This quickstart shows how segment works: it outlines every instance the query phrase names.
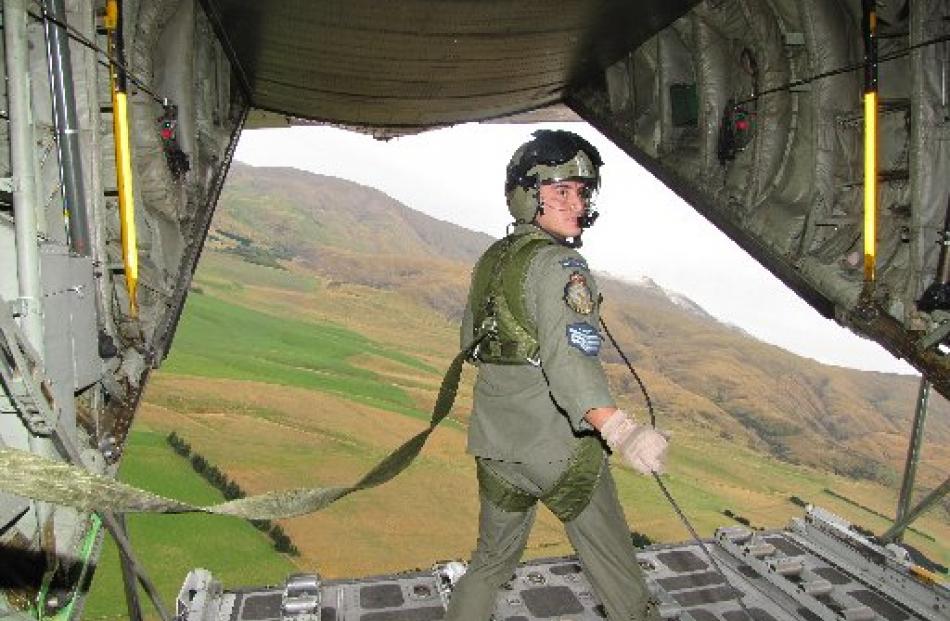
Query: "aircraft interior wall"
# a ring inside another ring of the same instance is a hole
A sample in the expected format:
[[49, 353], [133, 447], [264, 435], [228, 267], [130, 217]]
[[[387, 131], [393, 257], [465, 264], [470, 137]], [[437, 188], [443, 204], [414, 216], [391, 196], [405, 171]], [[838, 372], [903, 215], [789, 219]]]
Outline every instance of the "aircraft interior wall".
[[879, 129], [876, 279], [871, 288], [865, 283], [863, 237], [864, 213], [861, 2], [854, 1], [775, 0], [768, 2], [704, 2], [606, 70], [605, 85], [593, 83], [569, 94], [569, 105], [679, 194], [821, 313], [876, 341], [932, 378], [938, 391], [948, 394], [946, 358], [933, 347], [920, 346], [925, 334], [943, 328], [945, 314], [920, 311], [917, 304], [927, 288], [939, 280], [938, 259], [943, 241], [950, 185], [940, 170], [948, 155], [946, 83], [949, 58], [945, 43], [922, 45], [948, 34], [947, 5], [940, 2], [897, 3], [879, 7]]
[[[19, 44], [22, 70], [19, 96], [0, 79], [8, 110], [30, 110], [0, 124], [0, 176], [7, 180], [0, 193], [0, 297], [14, 313], [3, 324], [2, 352], [9, 357], [15, 349], [32, 377], [0, 391], [0, 446], [28, 450], [114, 476], [120, 463], [123, 445], [149, 371], [165, 357], [248, 104], [243, 92], [235, 87], [228, 59], [206, 16], [193, 0], [123, 2], [124, 64], [129, 73], [128, 118], [133, 175], [134, 222], [138, 238], [137, 313], [131, 307], [126, 277], [130, 264], [123, 258], [107, 35], [104, 26], [105, 1], [70, 1], [57, 17], [69, 27], [69, 88], [78, 124], [83, 193], [80, 205], [65, 205], [49, 64], [47, 35], [39, 3], [15, 0], [4, 3], [3, 73], [7, 73], [9, 52]], [[79, 575], [93, 570], [103, 533], [89, 514], [0, 494], [0, 613], [26, 614], [45, 583], [48, 612], [67, 610], [74, 619], [81, 615], [83, 594], [77, 590]], [[77, 220], [65, 214], [80, 207], [88, 214], [90, 246], [83, 252], [76, 250]], [[37, 258], [32, 268], [20, 264], [16, 243], [31, 236], [37, 241]], [[16, 209], [16, 203], [32, 205], [37, 227], [24, 238], [15, 229], [29, 219]], [[14, 130], [23, 132], [25, 147], [18, 156], [10, 141]], [[24, 297], [24, 282], [39, 281], [35, 298]], [[161, 133], [169, 122], [174, 141]], [[95, 540], [88, 556], [83, 547]]]

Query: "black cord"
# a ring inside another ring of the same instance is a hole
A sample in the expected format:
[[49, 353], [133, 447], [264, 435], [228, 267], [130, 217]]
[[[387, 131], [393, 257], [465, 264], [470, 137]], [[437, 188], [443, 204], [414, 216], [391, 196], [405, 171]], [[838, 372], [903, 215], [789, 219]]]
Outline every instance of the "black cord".
[[[735, 102], [734, 106], [751, 103], [766, 95], [784, 91], [822, 79], [862, 69], [866, 66], [864, 62], [860, 62], [787, 83], [783, 85], [764, 90], [748, 98]], [[879, 57], [877, 64], [897, 59], [907, 55], [913, 50], [943, 42], [950, 41], [950, 35], [942, 35], [937, 37], [914, 44], [902, 49]]]
[[656, 429], [656, 418], [651, 398], [641, 378], [634, 368], [605, 323], [602, 317], [600, 317], [600, 323], [609, 339], [619, 354], [628, 369], [636, 380], [645, 399], [651, 422], [651, 426]]

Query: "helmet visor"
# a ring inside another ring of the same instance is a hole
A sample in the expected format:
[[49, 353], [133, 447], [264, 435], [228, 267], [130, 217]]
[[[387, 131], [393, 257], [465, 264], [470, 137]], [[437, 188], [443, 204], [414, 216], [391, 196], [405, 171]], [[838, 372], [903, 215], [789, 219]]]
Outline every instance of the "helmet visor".
[[579, 151], [572, 157], [564, 162], [538, 163], [528, 171], [528, 175], [534, 175], [539, 184], [544, 184], [570, 180], [583, 181], [592, 189], [596, 189], [599, 179], [598, 170], [588, 155], [583, 151]]

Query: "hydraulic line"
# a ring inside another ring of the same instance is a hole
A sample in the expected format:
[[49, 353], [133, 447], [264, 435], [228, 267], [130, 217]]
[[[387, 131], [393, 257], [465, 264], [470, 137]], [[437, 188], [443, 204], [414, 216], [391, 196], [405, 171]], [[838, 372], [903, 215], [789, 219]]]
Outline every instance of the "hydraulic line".
[[[93, 513], [90, 517], [90, 526], [80, 556], [83, 564], [79, 577], [76, 582], [77, 586], [77, 590], [84, 584], [90, 568], [93, 565], [92, 560], [92, 556], [102, 525], [102, 518], [97, 514]], [[69, 603], [63, 612], [59, 617], [67, 621], [72, 620], [72, 613], [75, 607], [79, 595], [77, 591], [71, 599]]]
[[98, 514], [92, 513], [90, 517], [90, 525], [80, 551], [80, 559], [83, 564], [76, 582], [76, 590], [65, 607], [53, 616], [46, 617], [43, 609], [43, 605], [48, 591], [46, 585], [41, 591], [37, 600], [36, 616], [38, 620], [48, 619], [52, 621], [71, 621], [77, 600], [80, 596], [80, 590], [85, 582], [91, 563], [92, 553], [102, 527], [102, 520]]
[[878, 69], [876, 0], [863, 0], [863, 29], [865, 50], [864, 57], [864, 253], [864, 277], [866, 286], [873, 285], [876, 275], [876, 251], [878, 186], [877, 181], [878, 137], [877, 128], [878, 106]]
[[[53, 107], [60, 159], [60, 171], [65, 203], [65, 217], [70, 248], [77, 255], [90, 256], [90, 233], [88, 217], [86, 208], [79, 139], [79, 125], [77, 120], [70, 50], [66, 28], [48, 20], [43, 20], [46, 34], [50, 76], [52, 85]], [[56, 16], [64, 24], [66, 12], [64, 0], [44, 0], [44, 15]]]
[[[124, 64], [114, 62], [109, 69], [112, 87], [113, 121], [117, 182], [121, 236], [125, 277], [129, 302], [129, 312], [135, 318], [138, 313], [137, 293], [138, 277], [138, 259], [133, 190], [127, 104], [127, 79]], [[122, 4], [121, 0], [107, 0], [105, 25], [109, 35], [109, 43], [112, 56], [122, 61], [124, 54], [124, 50]]]

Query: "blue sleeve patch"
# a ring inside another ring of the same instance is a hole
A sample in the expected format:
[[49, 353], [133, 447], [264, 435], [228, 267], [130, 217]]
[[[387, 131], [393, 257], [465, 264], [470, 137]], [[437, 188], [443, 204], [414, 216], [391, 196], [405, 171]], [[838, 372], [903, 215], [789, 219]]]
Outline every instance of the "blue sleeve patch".
[[598, 330], [593, 326], [585, 322], [581, 322], [571, 324], [566, 327], [566, 332], [567, 340], [569, 345], [578, 349], [588, 356], [594, 356], [598, 355], [601, 345], [601, 337]]
[[589, 270], [588, 266], [585, 260], [581, 258], [577, 257], [568, 257], [560, 261], [561, 266], [567, 269], [578, 269]]

